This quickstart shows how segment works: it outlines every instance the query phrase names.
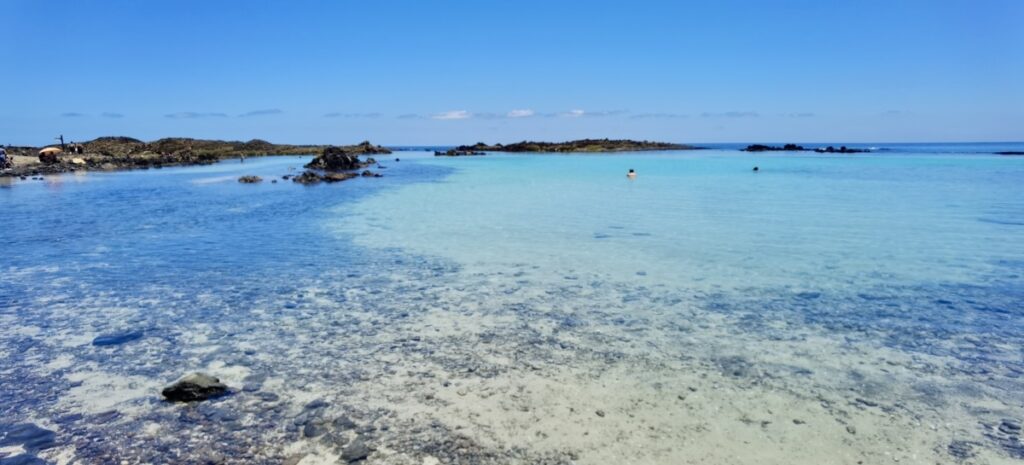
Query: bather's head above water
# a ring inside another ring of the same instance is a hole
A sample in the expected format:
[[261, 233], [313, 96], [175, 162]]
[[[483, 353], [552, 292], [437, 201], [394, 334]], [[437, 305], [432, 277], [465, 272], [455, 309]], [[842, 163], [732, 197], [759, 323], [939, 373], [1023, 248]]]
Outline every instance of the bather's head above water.
[[634, 169], [629, 169], [628, 174], [627, 172], [627, 177], [633, 179], [631, 178], [635, 178], [637, 175]]

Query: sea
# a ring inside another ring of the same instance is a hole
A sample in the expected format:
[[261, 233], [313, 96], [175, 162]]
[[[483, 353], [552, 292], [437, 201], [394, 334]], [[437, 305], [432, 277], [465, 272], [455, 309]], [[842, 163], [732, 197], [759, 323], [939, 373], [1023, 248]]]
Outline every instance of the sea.
[[[311, 155], [228, 160], [212, 165], [107, 173], [76, 173], [0, 183], [0, 464], [527, 464], [999, 464], [1024, 462], [1024, 157], [995, 154], [1024, 150], [1024, 144], [827, 144], [869, 149], [868, 153], [742, 152], [743, 144], [707, 144], [703, 150], [598, 154], [499, 154], [436, 158], [429, 147], [411, 147], [376, 157], [380, 177], [304, 186], [283, 178], [301, 172]], [[218, 377], [229, 392], [202, 402], [176, 403], [164, 400], [161, 390], [193, 371]], [[261, 175], [263, 183], [241, 184], [241, 175]]]

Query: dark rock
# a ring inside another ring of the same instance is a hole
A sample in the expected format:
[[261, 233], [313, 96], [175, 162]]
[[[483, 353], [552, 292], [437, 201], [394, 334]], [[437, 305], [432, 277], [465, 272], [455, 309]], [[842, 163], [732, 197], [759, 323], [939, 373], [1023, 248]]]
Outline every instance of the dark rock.
[[92, 342], [92, 345], [97, 346], [108, 346], [119, 345], [140, 339], [144, 336], [144, 331], [135, 331], [133, 332], [121, 333], [96, 337]]
[[347, 416], [340, 416], [332, 422], [333, 426], [337, 429], [344, 430], [348, 430], [355, 429], [358, 425]]
[[392, 152], [385, 148], [373, 145], [365, 141], [358, 145], [341, 147], [331, 146], [324, 149], [321, 155], [315, 158], [304, 167], [312, 169], [318, 169], [328, 171], [339, 171], [360, 169], [365, 166], [375, 165], [376, 161], [371, 157], [364, 163], [359, 160], [359, 155], [364, 154], [388, 154]]
[[487, 154], [482, 151], [471, 149], [461, 149], [451, 149], [443, 152], [441, 151], [435, 151], [434, 154], [436, 156], [446, 156], [450, 157], [469, 156], [482, 156]]
[[307, 403], [304, 407], [304, 409], [308, 410], [321, 409], [326, 407], [330, 405], [328, 402], [322, 399], [318, 399]]
[[55, 432], [44, 429], [34, 424], [29, 423], [17, 424], [6, 424], [0, 423], [0, 447], [16, 446], [20, 446], [28, 452], [33, 453], [54, 447], [57, 444], [55, 440], [56, 436]]
[[760, 144], [752, 144], [741, 150], [743, 151], [752, 152], [777, 151], [804, 151], [808, 149], [795, 144], [786, 144], [783, 146], [772, 146]]
[[260, 399], [266, 402], [275, 402], [279, 400], [279, 396], [277, 394], [268, 392], [259, 392], [257, 395]]
[[856, 398], [855, 401], [856, 403], [861, 404], [868, 407], [877, 407], [878, 403], [866, 399], [860, 398]]
[[861, 149], [847, 148], [846, 146], [842, 146], [838, 149], [835, 149], [832, 145], [824, 148], [818, 148], [814, 149], [815, 152], [820, 153], [844, 153], [842, 154], [851, 153], [859, 153], [870, 152], [866, 149]]
[[175, 402], [185, 402], [200, 401], [226, 394], [228, 390], [227, 386], [220, 382], [219, 379], [202, 373], [193, 373], [186, 376], [171, 386], [166, 388], [162, 391], [162, 395], [170, 401]]
[[237, 180], [241, 183], [257, 183], [262, 182], [262, 178], [258, 176], [248, 175], [250, 176], [242, 176]]
[[303, 173], [292, 178], [293, 182], [308, 185], [320, 183], [323, 179], [322, 176], [312, 171], [307, 171]]
[[371, 177], [375, 174], [374, 173], [368, 170], [364, 170], [361, 174], [362, 177]]
[[338, 173], [332, 172], [326, 174], [322, 176], [322, 181], [330, 183], [343, 181], [354, 178], [359, 176], [355, 173]]
[[602, 410], [596, 410], [595, 413], [598, 417], [605, 417], [606, 413]]
[[316, 422], [309, 422], [304, 426], [303, 431], [303, 435], [307, 438], [311, 438], [319, 436], [325, 434], [327, 431], [325, 427], [322, 423]]
[[999, 431], [1005, 434], [1015, 436], [1020, 434], [1021, 430], [1021, 423], [1018, 421], [1010, 419], [1004, 419], [1001, 423], [999, 427]]
[[961, 440], [953, 440], [947, 448], [948, 453], [955, 458], [959, 460], [964, 460], [975, 457], [975, 453], [973, 450], [973, 443]]
[[370, 455], [371, 451], [364, 441], [362, 437], [357, 437], [343, 449], [341, 456], [343, 460], [349, 463], [357, 462], [365, 459]]

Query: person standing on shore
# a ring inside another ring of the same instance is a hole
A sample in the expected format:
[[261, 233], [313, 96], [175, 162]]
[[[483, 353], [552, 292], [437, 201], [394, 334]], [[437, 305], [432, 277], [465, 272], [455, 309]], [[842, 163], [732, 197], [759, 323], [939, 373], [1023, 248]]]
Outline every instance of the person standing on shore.
[[0, 169], [7, 169], [8, 167], [8, 159], [6, 151], [4, 147], [0, 147]]

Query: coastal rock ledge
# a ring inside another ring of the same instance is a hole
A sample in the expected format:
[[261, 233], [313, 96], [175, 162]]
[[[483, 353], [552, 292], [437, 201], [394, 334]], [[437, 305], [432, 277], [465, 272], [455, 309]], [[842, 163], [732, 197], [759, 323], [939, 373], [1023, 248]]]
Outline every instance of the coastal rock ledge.
[[167, 388], [163, 389], [162, 394], [168, 401], [175, 402], [188, 402], [201, 401], [226, 394], [229, 388], [217, 378], [204, 373], [197, 372], [186, 376]]

